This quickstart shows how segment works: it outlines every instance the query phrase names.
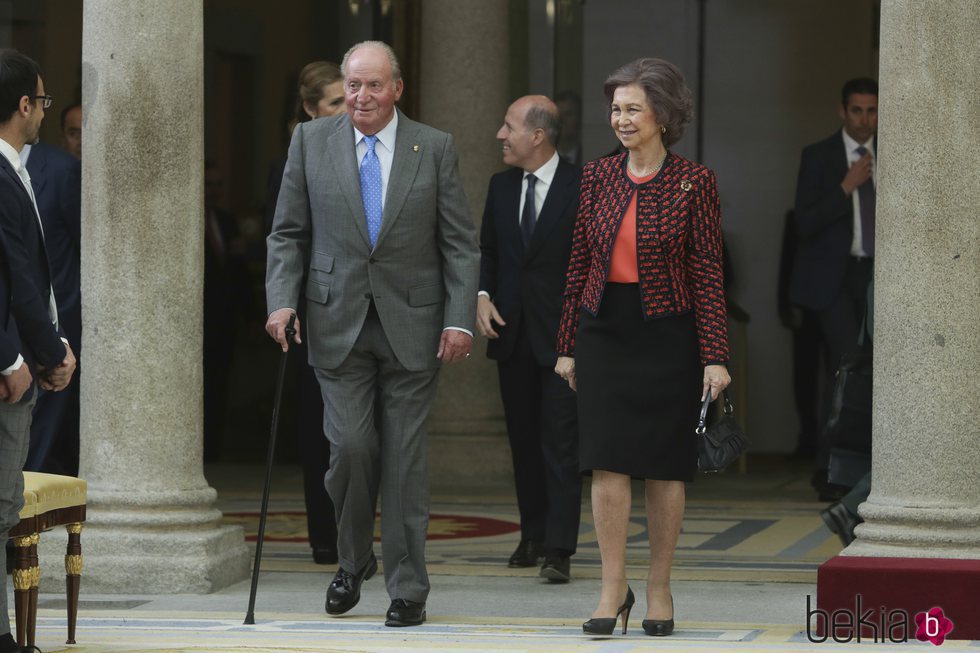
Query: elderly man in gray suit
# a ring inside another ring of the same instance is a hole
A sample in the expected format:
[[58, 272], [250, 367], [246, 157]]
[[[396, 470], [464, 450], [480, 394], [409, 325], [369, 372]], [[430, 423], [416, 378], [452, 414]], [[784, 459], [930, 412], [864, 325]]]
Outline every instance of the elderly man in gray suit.
[[347, 612], [359, 602], [361, 584], [378, 570], [373, 548], [375, 508], [380, 485], [382, 521], [382, 552], [387, 590], [392, 600], [385, 622], [390, 627], [422, 624], [429, 587], [424, 555], [428, 516], [427, 464], [424, 425], [435, 392], [439, 365], [468, 357], [472, 343], [479, 260], [476, 235], [458, 173], [453, 137], [408, 119], [394, 107], [404, 88], [397, 61], [389, 45], [365, 41], [349, 49], [342, 62], [347, 114], [298, 124], [291, 143], [268, 246], [267, 297], [269, 316], [265, 330], [286, 350], [289, 346], [284, 329], [295, 310], [304, 277], [309, 316], [302, 330], [297, 322], [296, 343], [305, 335], [324, 400], [324, 430], [332, 448], [325, 484], [337, 510], [339, 569], [327, 592], [326, 612], [333, 615]]

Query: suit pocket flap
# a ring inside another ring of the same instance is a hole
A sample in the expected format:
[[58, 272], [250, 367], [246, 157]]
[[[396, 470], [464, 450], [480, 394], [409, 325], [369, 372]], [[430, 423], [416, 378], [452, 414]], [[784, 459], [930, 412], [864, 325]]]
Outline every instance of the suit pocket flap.
[[435, 304], [443, 301], [444, 293], [443, 288], [441, 284], [426, 284], [428, 285], [416, 286], [408, 289], [408, 302], [410, 306], [422, 306]]
[[310, 267], [313, 269], [328, 273], [332, 271], [334, 264], [334, 257], [328, 255], [323, 253], [315, 251], [312, 253]]
[[322, 304], [326, 304], [328, 300], [330, 287], [326, 285], [317, 282], [311, 279], [309, 279], [306, 285], [306, 297], [310, 300]]

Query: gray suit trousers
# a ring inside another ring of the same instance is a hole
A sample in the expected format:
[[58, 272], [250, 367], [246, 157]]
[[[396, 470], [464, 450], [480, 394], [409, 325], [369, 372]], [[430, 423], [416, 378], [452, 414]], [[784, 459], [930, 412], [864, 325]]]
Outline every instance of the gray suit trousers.
[[[13, 405], [0, 402], [0, 544], [6, 544], [8, 531], [20, 522], [19, 513], [23, 506], [23, 468], [28, 452], [32, 410], [36, 400], [37, 386], [33, 384], [19, 403]], [[6, 578], [6, 546], [0, 546], [0, 635], [10, 633], [7, 599]]]
[[315, 369], [324, 401], [324, 431], [330, 443], [330, 466], [325, 478], [326, 488], [336, 508], [340, 566], [353, 574], [359, 572], [372, 558], [376, 506], [380, 488], [382, 558], [389, 597], [425, 602], [430, 588], [425, 562], [425, 546], [429, 515], [426, 432], [424, 426], [437, 386], [438, 370], [409, 371], [399, 362], [392, 349], [376, 312], [372, 307], [368, 313], [352, 351], [337, 369]]

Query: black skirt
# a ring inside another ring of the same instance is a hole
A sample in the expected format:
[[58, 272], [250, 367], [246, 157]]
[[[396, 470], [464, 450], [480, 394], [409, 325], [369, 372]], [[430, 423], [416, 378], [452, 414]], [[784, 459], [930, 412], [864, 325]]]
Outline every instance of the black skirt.
[[697, 463], [696, 427], [703, 381], [695, 322], [693, 312], [644, 321], [638, 284], [606, 283], [598, 317], [582, 310], [577, 334], [575, 353], [580, 442], [580, 469], [584, 472], [605, 470], [644, 479], [692, 481]]

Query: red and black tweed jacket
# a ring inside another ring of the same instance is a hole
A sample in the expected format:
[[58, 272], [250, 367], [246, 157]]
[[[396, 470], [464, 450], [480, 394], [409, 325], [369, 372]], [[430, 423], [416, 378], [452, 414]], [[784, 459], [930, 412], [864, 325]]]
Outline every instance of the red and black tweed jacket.
[[729, 358], [726, 306], [723, 285], [720, 209], [715, 176], [708, 168], [671, 153], [667, 154], [661, 173], [650, 182], [637, 186], [626, 175], [626, 153], [591, 161], [583, 169], [580, 196], [557, 346], [559, 356], [574, 356], [576, 332], [581, 308], [597, 316], [608, 275], [615, 238], [633, 193], [638, 190], [637, 211], [637, 248], [638, 274], [645, 320], [694, 311], [702, 364], [726, 364]]

